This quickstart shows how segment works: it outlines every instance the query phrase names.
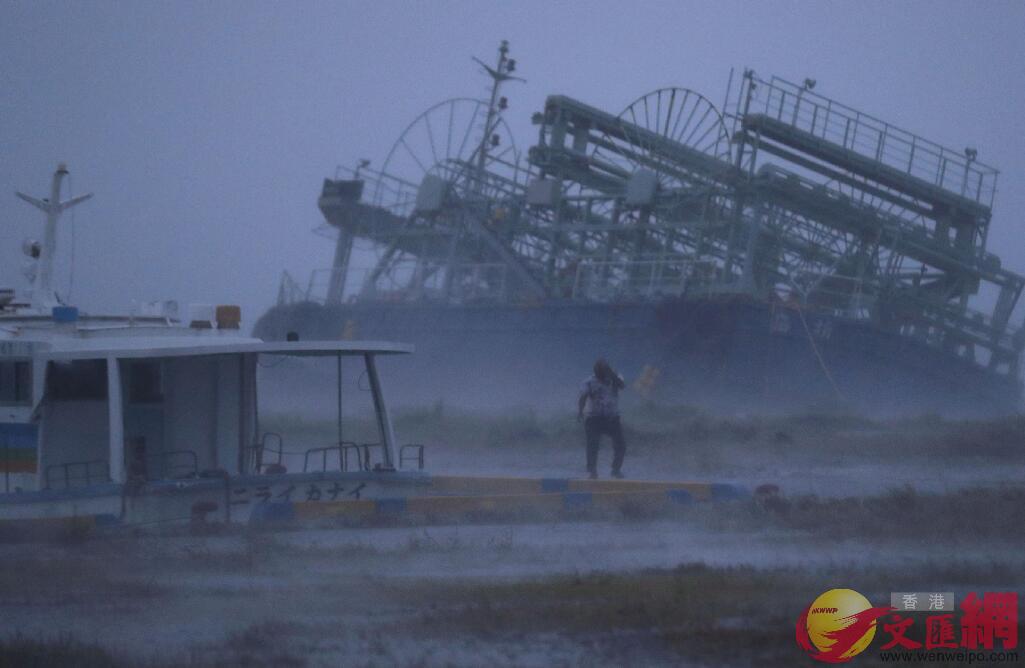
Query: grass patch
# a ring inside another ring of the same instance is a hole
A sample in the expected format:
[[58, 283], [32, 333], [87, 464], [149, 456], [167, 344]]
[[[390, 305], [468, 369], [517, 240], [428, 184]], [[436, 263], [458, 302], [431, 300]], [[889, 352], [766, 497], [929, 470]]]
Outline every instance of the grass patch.
[[947, 539], [969, 542], [982, 539], [1021, 542], [1020, 528], [1025, 522], [1025, 488], [1017, 487], [993, 488], [971, 488], [944, 494], [919, 492], [908, 485], [879, 496], [824, 499], [813, 496], [799, 497], [778, 507], [775, 512], [779, 522], [787, 527], [810, 531], [823, 536], [869, 538], [929, 537], [942, 536]]
[[194, 649], [190, 654], [190, 665], [200, 667], [266, 666], [280, 668], [301, 668], [307, 665], [307, 660], [291, 648], [291, 639], [304, 632], [301, 625], [277, 621], [267, 621], [254, 624], [229, 634], [224, 642], [214, 646]]
[[[909, 567], [898, 565], [888, 571], [884, 565], [850, 565], [835, 567], [827, 573], [796, 569], [716, 568], [697, 562], [666, 570], [650, 570], [632, 574], [601, 574], [547, 578], [533, 581], [496, 583], [489, 581], [455, 583], [436, 596], [437, 609], [420, 617], [416, 632], [425, 634], [454, 633], [489, 638], [550, 633], [573, 638], [580, 643], [596, 644], [601, 660], [634, 664], [676, 662], [710, 665], [796, 665], [804, 659], [793, 638], [795, 622], [802, 608], [829, 587], [851, 587], [875, 601], [888, 601], [889, 592], [902, 590], [911, 582], [952, 582], [948, 563], [916, 563]], [[979, 590], [996, 582], [992, 573], [965, 573], [954, 581]], [[1000, 585], [1022, 581], [1020, 572], [1010, 580], [999, 581]], [[1011, 575], [1010, 570], [1002, 570], [999, 577]]]
[[97, 645], [80, 642], [67, 636], [52, 640], [34, 639], [17, 634], [0, 641], [0, 668], [52, 668], [56, 666], [73, 666], [77, 668], [116, 668], [132, 665]]

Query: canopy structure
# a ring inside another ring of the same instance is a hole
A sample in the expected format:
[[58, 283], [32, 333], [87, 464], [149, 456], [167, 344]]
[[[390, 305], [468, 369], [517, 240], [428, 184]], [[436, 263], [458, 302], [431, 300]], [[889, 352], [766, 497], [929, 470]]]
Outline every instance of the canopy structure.
[[92, 339], [61, 341], [59, 348], [38, 351], [39, 358], [47, 360], [160, 358], [233, 354], [257, 354], [297, 356], [374, 355], [408, 354], [414, 351], [413, 346], [401, 343], [370, 341], [324, 341], [264, 342], [254, 339], [227, 343], [222, 340], [213, 339], [195, 342], [187, 340], [170, 342], [165, 338], [155, 337], [138, 339], [117, 338], [107, 339]]

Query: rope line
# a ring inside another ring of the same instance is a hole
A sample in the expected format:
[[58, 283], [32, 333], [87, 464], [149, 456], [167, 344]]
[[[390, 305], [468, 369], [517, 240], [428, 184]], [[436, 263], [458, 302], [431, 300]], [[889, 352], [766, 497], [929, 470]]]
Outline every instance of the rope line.
[[842, 401], [846, 400], [824, 360], [809, 328], [800, 304], [795, 304], [798, 314], [815, 356], [825, 376], [829, 382], [837, 398]]

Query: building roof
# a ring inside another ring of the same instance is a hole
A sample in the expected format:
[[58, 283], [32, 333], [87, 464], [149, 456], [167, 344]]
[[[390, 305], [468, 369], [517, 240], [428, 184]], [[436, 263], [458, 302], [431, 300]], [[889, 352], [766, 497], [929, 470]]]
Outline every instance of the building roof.
[[237, 354], [270, 354], [296, 356], [313, 356], [379, 354], [401, 354], [413, 352], [413, 345], [383, 341], [321, 341], [265, 342], [258, 339], [239, 338], [228, 340], [222, 338], [198, 339], [191, 338], [171, 339], [167, 337], [127, 338], [77, 340], [74, 347], [67, 346], [68, 341], [62, 341], [60, 348], [49, 348], [43, 344], [34, 354], [40, 358], [52, 360], [95, 359], [111, 357], [120, 358], [156, 358]]

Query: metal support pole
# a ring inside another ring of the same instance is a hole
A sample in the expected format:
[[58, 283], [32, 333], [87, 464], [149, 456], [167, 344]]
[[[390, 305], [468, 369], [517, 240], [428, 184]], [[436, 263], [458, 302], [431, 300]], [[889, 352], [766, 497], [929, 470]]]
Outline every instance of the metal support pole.
[[748, 224], [748, 238], [743, 260], [742, 288], [751, 295], [757, 292], [758, 286], [755, 277], [759, 268], [755, 263], [762, 231], [762, 219], [766, 216], [765, 206], [762, 200], [758, 200], [755, 206], [753, 214]]
[[374, 354], [365, 354], [365, 361], [373, 399], [375, 407], [375, 413], [383, 444], [382, 448], [384, 460], [382, 468], [389, 470], [395, 470], [394, 443], [395, 439], [391, 423], [384, 400], [380, 381], [376, 366], [376, 360]]
[[239, 399], [238, 412], [238, 440], [237, 471], [240, 475], [246, 473], [246, 460], [251, 444], [247, 438], [246, 409], [247, 400], [246, 381], [246, 358], [245, 354], [235, 355], [238, 365], [238, 395]]
[[114, 357], [108, 357], [106, 360], [108, 388], [108, 419], [109, 441], [109, 474], [112, 482], [123, 484], [125, 480], [125, 462], [122, 390], [118, 359]]
[[343, 301], [346, 281], [353, 244], [353, 236], [344, 229], [339, 227], [334, 258], [330, 272], [328, 288], [325, 299], [328, 305], [337, 305]]
[[342, 364], [342, 356], [340, 352], [336, 354], [337, 366], [337, 434], [339, 447], [343, 441], [343, 387]]

